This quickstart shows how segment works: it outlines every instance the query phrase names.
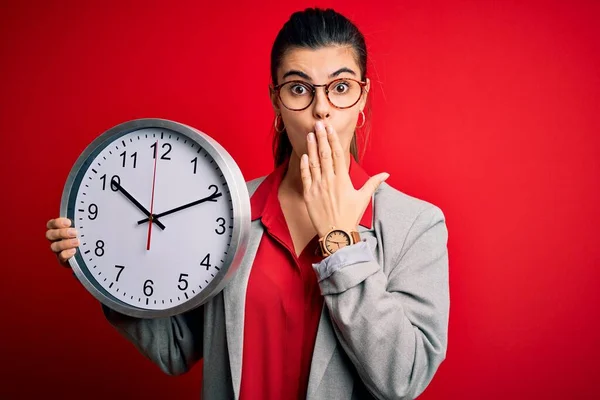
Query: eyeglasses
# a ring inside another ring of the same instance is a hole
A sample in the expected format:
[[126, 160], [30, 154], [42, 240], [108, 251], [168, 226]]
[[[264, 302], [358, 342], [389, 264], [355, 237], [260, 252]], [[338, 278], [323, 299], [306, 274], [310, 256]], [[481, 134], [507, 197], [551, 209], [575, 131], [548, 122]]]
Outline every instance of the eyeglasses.
[[271, 87], [276, 93], [281, 102], [287, 109], [295, 111], [301, 111], [309, 107], [314, 100], [317, 87], [324, 87], [327, 98], [332, 106], [339, 109], [345, 109], [354, 106], [360, 99], [367, 82], [363, 82], [349, 78], [341, 78], [332, 81], [326, 84], [314, 85], [305, 81], [297, 80], [290, 81]]

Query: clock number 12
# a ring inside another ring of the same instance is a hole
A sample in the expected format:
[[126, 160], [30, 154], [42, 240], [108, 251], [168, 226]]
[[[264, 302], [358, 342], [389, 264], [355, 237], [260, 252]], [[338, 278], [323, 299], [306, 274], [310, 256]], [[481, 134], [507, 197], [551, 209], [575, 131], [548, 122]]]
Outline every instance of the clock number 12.
[[[171, 158], [166, 156], [172, 149], [172, 148], [171, 144], [167, 143], [163, 143], [162, 148], [167, 148], [167, 149], [161, 157], [161, 159], [166, 160], [171, 160]], [[150, 146], [152, 149], [153, 147], [153, 159], [156, 158], [157, 150], [157, 146], [156, 148], [157, 143], [155, 143]]]

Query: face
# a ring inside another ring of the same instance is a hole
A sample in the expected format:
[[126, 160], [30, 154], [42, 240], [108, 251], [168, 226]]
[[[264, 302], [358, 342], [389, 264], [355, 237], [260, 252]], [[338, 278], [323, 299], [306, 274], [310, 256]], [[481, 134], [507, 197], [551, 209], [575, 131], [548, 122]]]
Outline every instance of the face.
[[[350, 108], [338, 109], [330, 103], [325, 92], [325, 87], [317, 87], [315, 97], [310, 105], [306, 109], [299, 111], [290, 110], [283, 105], [277, 95], [272, 91], [271, 98], [275, 113], [280, 115], [297, 158], [307, 152], [306, 137], [309, 132], [314, 132], [316, 121], [322, 121], [325, 125], [330, 124], [336, 131], [342, 146], [348, 153], [360, 113], [363, 109], [366, 101], [370, 83], [367, 78], [367, 85], [358, 102]], [[298, 80], [316, 85], [327, 84], [337, 78], [350, 78], [360, 81], [362, 76], [357, 62], [354, 50], [350, 47], [328, 46], [316, 50], [301, 48], [290, 50], [286, 53], [277, 72], [278, 84], [282, 84], [293, 80]], [[302, 92], [306, 90], [298, 86], [295, 90]], [[344, 90], [342, 85], [337, 90]]]

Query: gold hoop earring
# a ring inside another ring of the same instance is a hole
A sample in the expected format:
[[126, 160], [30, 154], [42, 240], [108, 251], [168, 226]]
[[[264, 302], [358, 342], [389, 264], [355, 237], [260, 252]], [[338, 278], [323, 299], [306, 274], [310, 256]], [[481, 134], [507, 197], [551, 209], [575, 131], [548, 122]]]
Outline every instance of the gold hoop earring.
[[274, 123], [274, 128], [277, 133], [280, 133], [284, 131], [285, 127], [284, 124], [281, 129], [278, 129], [278, 124], [280, 116], [279, 114], [276, 114], [276, 117]]
[[360, 126], [356, 125], [358, 126], [355, 128], [359, 129], [363, 127], [365, 125], [366, 119], [364, 112], [361, 109], [360, 113], [362, 116], [362, 122]]

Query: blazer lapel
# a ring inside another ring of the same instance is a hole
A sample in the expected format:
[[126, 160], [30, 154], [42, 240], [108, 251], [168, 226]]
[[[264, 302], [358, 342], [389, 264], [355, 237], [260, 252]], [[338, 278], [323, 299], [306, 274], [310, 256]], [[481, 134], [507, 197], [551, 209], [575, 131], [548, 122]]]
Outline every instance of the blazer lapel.
[[328, 309], [324, 303], [319, 324], [317, 336], [313, 353], [313, 357], [311, 363], [311, 367], [307, 391], [307, 399], [313, 398], [324, 375], [327, 367], [337, 345], [337, 341], [331, 325]]
[[[319, 387], [324, 378], [325, 374], [338, 343], [326, 304], [324, 304], [321, 314], [313, 355], [307, 391], [307, 399], [315, 399]], [[370, 228], [361, 225], [358, 227], [361, 234], [368, 232], [374, 232], [374, 228]], [[350, 390], [348, 397], [340, 396], [340, 398], [349, 398], [352, 388], [345, 388]], [[371, 221], [371, 226], [374, 226], [374, 221]]]
[[239, 399], [241, 382], [243, 347], [244, 320], [246, 291], [251, 269], [263, 232], [263, 228], [260, 220], [256, 220], [251, 223], [251, 231], [246, 252], [237, 271], [232, 279], [223, 290], [224, 298], [226, 333], [229, 355], [233, 387], [235, 399]]

